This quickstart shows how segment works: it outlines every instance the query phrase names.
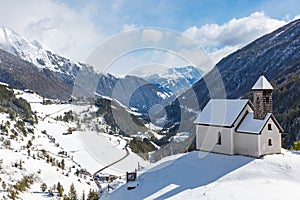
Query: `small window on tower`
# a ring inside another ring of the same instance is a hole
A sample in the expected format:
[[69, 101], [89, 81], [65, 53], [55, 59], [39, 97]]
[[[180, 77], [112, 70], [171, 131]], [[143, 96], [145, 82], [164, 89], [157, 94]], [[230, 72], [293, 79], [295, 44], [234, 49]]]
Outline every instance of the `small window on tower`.
[[269, 97], [266, 97], [266, 103], [269, 103]]
[[268, 124], [268, 130], [272, 130], [272, 125], [270, 124]]
[[257, 97], [256, 100], [257, 104], [261, 103], [260, 102], [259, 97]]
[[268, 146], [272, 146], [272, 139], [268, 139]]
[[221, 132], [219, 130], [218, 134], [218, 138], [217, 145], [221, 145]]

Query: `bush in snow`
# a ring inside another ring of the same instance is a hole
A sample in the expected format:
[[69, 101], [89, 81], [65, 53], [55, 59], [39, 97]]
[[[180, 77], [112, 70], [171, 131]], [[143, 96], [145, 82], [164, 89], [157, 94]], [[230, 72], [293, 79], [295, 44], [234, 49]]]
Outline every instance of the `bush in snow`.
[[42, 192], [45, 192], [47, 190], [47, 186], [46, 183], [42, 183], [40, 187]]
[[296, 141], [293, 143], [293, 147], [292, 145], [291, 150], [300, 150], [300, 141]]

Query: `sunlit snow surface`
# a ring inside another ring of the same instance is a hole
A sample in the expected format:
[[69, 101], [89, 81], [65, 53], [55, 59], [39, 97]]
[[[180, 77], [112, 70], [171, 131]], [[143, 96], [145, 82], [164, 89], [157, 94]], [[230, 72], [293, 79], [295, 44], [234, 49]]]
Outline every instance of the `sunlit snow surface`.
[[121, 187], [106, 197], [106, 199], [122, 199], [122, 196], [132, 200], [143, 199], [223, 199], [284, 199], [293, 198], [296, 192], [300, 187], [300, 152], [293, 152], [282, 150], [282, 155], [269, 155], [261, 159], [257, 159], [241, 156], [229, 156], [211, 153], [202, 159], [200, 159], [199, 152], [196, 151], [185, 154], [165, 158], [158, 163], [152, 166], [152, 168], [139, 175], [137, 180], [138, 186], [132, 190], [127, 190], [127, 184]]

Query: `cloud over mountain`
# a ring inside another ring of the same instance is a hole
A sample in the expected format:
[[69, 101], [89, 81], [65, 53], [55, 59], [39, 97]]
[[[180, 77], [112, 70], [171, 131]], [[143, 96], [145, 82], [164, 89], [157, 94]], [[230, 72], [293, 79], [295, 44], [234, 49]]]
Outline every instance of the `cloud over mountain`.
[[92, 21], [92, 16], [94, 13], [92, 9], [89, 5], [77, 10], [74, 9], [65, 4], [50, 0], [44, 1], [33, 0], [23, 1], [25, 2], [13, 0], [1, 2], [0, 13], [0, 24], [12, 29], [28, 38], [32, 40], [37, 40], [44, 44], [46, 48], [75, 60], [83, 61], [87, 55], [103, 38], [96, 25]]
[[273, 19], [265, 15], [264, 12], [255, 12], [249, 16], [237, 19], [235, 18], [221, 25], [215, 24], [208, 24], [198, 27], [194, 26], [187, 29], [184, 33], [186, 35], [197, 42], [198, 42], [207, 50], [214, 61], [217, 62], [222, 58], [236, 50], [244, 46], [249, 43], [255, 39], [280, 27], [287, 23], [286, 21]]

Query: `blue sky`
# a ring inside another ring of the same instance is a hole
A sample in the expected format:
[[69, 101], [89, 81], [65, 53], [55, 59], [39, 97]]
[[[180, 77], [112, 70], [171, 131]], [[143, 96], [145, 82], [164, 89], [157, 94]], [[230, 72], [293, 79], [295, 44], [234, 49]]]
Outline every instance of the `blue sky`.
[[108, 1], [98, 1], [66, 0], [61, 0], [60, 2], [65, 3], [69, 6], [79, 10], [81, 9], [89, 4], [94, 4], [99, 13], [94, 17], [95, 23], [103, 24], [102, 15], [110, 16], [110, 19], [103, 23], [136, 24], [139, 26], [148, 27], [160, 27], [173, 29], [179, 31], [183, 31], [192, 26], [199, 26], [212, 23], [221, 24], [225, 23], [231, 19], [244, 17], [258, 11], [263, 11], [266, 15], [276, 19], [286, 19], [288, 16], [291, 17], [299, 15], [300, 1], [296, 0], [287, 0], [283, 1], [277, 0], [192, 0], [188, 1], [184, 0], [150, 0]]
[[[76, 61], [84, 62], [97, 46], [113, 36], [122, 32], [139, 28], [153, 27], [173, 30], [183, 34], [205, 49], [213, 61], [215, 63], [227, 55], [241, 48], [257, 38], [278, 28], [295, 19], [300, 17], [300, 0], [266, 0], [262, 1], [256, 0], [153, 0], [146, 1], [138, 0], [46, 0], [42, 1], [38, 0], [3, 0], [0, 7], [0, 25], [14, 30], [30, 40], [39, 40], [45, 48]], [[156, 31], [150, 31], [153, 35], [147, 35], [152, 38], [162, 35]], [[130, 60], [137, 60], [134, 55]], [[127, 45], [120, 42], [119, 46]], [[173, 60], [168, 57], [164, 60]], [[152, 57], [151, 59], [161, 62]]]

